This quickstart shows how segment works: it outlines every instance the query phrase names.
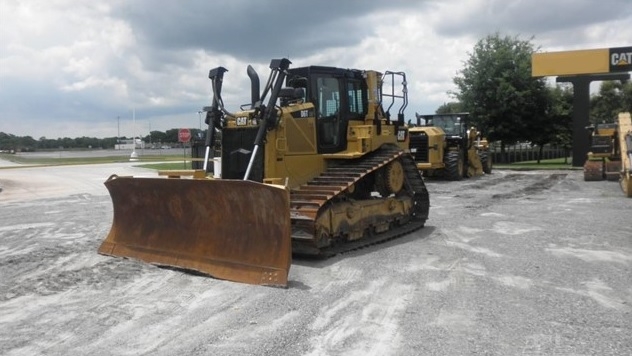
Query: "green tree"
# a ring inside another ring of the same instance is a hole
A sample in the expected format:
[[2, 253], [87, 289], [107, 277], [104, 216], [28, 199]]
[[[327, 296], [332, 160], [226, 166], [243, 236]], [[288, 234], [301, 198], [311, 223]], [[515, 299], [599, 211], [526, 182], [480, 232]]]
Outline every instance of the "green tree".
[[[16, 136], [8, 133], [0, 132], [0, 150], [30, 151], [37, 150], [80, 149], [90, 148], [95, 149], [99, 148], [108, 149], [113, 149], [115, 145], [118, 141], [127, 139], [125, 136], [121, 137], [98, 138], [85, 136], [73, 138], [68, 137], [53, 139], [49, 139], [42, 135], [37, 141], [30, 136]], [[158, 131], [151, 131], [150, 134], [144, 137], [145, 142], [174, 144], [178, 142], [178, 136], [179, 128], [173, 128], [166, 132]], [[196, 137], [200, 133], [202, 138], [205, 137], [205, 130], [201, 131], [198, 129], [190, 128], [192, 135]], [[217, 133], [216, 145], [219, 145], [221, 138], [221, 133]]]
[[148, 135], [144, 138], [145, 142], [149, 142], [157, 144], [160, 143], [167, 142], [166, 139], [166, 133], [161, 131], [153, 130], [155, 131], [151, 131], [149, 135]]
[[0, 132], [0, 150], [16, 150], [17, 148], [17, 138], [15, 135], [9, 134], [2, 132]]
[[622, 107], [622, 111], [631, 112], [632, 112], [632, 82], [628, 81], [622, 85], [622, 92], [623, 98]]
[[116, 137], [108, 137], [110, 138], [105, 138], [101, 140], [100, 147], [102, 147], [104, 149], [113, 149], [115, 146], [118, 140], [118, 138]]
[[632, 84], [628, 82], [622, 83], [619, 81], [605, 81], [601, 83], [598, 93], [590, 98], [590, 115], [591, 123], [612, 122], [613, 123], [619, 112], [626, 111], [630, 111], [632, 108]]
[[478, 41], [463, 68], [453, 80], [458, 90], [451, 94], [463, 104], [463, 109], [470, 112], [473, 123], [492, 141], [501, 141], [501, 149], [504, 153], [505, 145], [534, 139], [542, 130], [542, 125], [551, 124], [546, 120], [548, 101], [545, 79], [531, 77], [531, 56], [536, 51], [530, 40], [522, 40], [517, 37], [501, 36], [497, 33]]
[[547, 117], [551, 122], [553, 126], [547, 125], [541, 140], [535, 140], [534, 142], [540, 145], [540, 151], [538, 157], [538, 164], [542, 156], [542, 151], [544, 144], [551, 143], [564, 148], [567, 154], [565, 156], [565, 163], [569, 163], [566, 161], [572, 146], [573, 117], [572, 119], [573, 99], [573, 90], [571, 85], [557, 85], [556, 86], [547, 88], [548, 92], [549, 101]]
[[442, 114], [459, 113], [463, 112], [463, 104], [459, 102], [447, 102], [438, 107], [435, 113], [438, 114]]
[[164, 141], [162, 142], [177, 143], [178, 141], [178, 135], [179, 129], [177, 128], [173, 128], [166, 131]]

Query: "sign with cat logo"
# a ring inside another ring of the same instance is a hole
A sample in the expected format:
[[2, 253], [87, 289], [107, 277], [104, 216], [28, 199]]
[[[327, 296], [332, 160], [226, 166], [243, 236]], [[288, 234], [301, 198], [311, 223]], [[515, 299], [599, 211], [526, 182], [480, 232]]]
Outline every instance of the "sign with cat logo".
[[618, 72], [622, 71], [626, 72], [628, 71], [632, 71], [632, 47], [620, 47], [618, 48], [610, 48], [609, 55], [610, 63], [610, 72]]
[[532, 77], [556, 76], [586, 75], [625, 72], [632, 71], [632, 46], [627, 47], [605, 48], [581, 50], [536, 53], [532, 54]]

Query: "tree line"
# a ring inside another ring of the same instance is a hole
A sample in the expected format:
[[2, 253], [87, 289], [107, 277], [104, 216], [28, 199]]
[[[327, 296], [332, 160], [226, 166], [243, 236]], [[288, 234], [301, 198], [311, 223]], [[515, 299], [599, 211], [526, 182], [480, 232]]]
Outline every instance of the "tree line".
[[[0, 151], [32, 151], [62, 149], [113, 149], [117, 143], [132, 139], [132, 137], [110, 137], [104, 138], [88, 137], [84, 137], [71, 138], [67, 137], [54, 139], [43, 137], [36, 139], [30, 136], [18, 136], [2, 132], [0, 132]], [[147, 144], [155, 145], [157, 147], [164, 145], [174, 146], [179, 144], [178, 136], [179, 128], [175, 128], [164, 131], [155, 130], [143, 137], [139, 137]], [[190, 128], [191, 133], [193, 138], [205, 136], [205, 130]]]

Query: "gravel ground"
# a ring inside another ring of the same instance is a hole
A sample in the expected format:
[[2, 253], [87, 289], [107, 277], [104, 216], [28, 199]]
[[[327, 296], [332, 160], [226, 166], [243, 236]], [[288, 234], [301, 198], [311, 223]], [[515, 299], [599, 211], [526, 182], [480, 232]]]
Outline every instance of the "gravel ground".
[[431, 195], [431, 213], [426, 228], [404, 237], [323, 261], [295, 260], [290, 271], [289, 289], [273, 288], [228, 282], [161, 268], [135, 261], [98, 255], [96, 249], [107, 234], [112, 220], [111, 202], [102, 183], [111, 173], [147, 175], [152, 172], [123, 163], [109, 165], [29, 168], [7, 168], [0, 170], [0, 301], [0, 355], [474, 355], [632, 355], [632, 199], [625, 198], [615, 182], [583, 182], [581, 171], [498, 171], [483, 177], [456, 182], [426, 181]]

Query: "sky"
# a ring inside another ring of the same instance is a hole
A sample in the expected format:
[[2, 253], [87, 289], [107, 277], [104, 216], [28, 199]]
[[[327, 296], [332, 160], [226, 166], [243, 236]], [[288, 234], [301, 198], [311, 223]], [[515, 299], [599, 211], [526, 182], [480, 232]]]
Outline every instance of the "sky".
[[199, 111], [211, 101], [209, 70], [220, 65], [228, 69], [224, 77], [223, 97], [226, 108], [231, 112], [249, 101], [250, 91], [246, 68], [252, 64], [265, 84], [271, 59], [286, 57], [292, 61], [292, 67], [319, 65], [381, 71], [404, 71], [407, 77], [409, 98], [405, 119], [414, 118], [415, 113], [431, 114], [442, 104], [454, 100], [448, 93], [456, 89], [453, 79], [463, 67], [476, 42], [495, 33], [529, 40], [543, 52], [553, 51], [632, 46], [632, 0], [388, 0], [180, 0], [1, 0], [0, 5], [0, 132], [33, 138], [143, 136], [154, 130], [165, 131], [172, 128], [205, 126]]

